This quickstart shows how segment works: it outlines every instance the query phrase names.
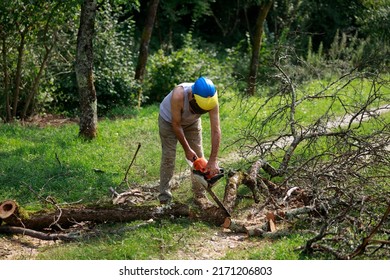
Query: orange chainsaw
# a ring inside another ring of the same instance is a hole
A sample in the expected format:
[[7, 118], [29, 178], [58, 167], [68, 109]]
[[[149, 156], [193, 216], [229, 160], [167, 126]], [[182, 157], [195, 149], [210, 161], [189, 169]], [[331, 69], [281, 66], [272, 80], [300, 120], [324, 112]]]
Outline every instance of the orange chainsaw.
[[223, 204], [211, 189], [216, 183], [219, 180], [223, 177], [224, 177], [224, 169], [222, 168], [219, 169], [219, 173], [215, 175], [211, 175], [206, 172], [207, 159], [206, 161], [206, 159], [202, 157], [203, 158], [198, 158], [192, 163], [189, 162], [190, 166], [192, 166], [192, 172], [196, 181], [202, 185], [221, 209], [225, 212], [228, 217], [232, 216], [231, 215], [228, 210], [227, 210]]

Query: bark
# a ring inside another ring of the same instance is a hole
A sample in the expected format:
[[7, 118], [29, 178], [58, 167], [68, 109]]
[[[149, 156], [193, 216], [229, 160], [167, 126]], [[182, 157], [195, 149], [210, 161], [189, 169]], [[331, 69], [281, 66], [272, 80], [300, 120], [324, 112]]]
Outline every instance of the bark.
[[243, 173], [239, 172], [238, 172], [229, 178], [228, 183], [225, 189], [225, 193], [223, 201], [223, 203], [226, 209], [231, 213], [233, 210], [235, 206], [237, 197], [237, 190], [243, 179]]
[[258, 69], [259, 63], [259, 56], [260, 52], [263, 29], [264, 22], [273, 3], [273, 1], [267, 1], [259, 6], [259, 12], [256, 23], [255, 33], [253, 37], [252, 48], [252, 55], [250, 65], [248, 81], [248, 88], [247, 90], [248, 94], [253, 96], [255, 92]]
[[[142, 35], [140, 45], [138, 60], [135, 73], [135, 79], [142, 83], [144, 76], [145, 71], [148, 57], [150, 39], [152, 34], [158, 8], [159, 0], [149, 0], [149, 6], [148, 13]], [[140, 87], [138, 97], [138, 107], [142, 106], [141, 105], [142, 95], [142, 87]]]
[[147, 61], [148, 57], [148, 52], [150, 40], [153, 30], [153, 28], [158, 8], [159, 0], [149, 0], [149, 6], [148, 13], [145, 25], [143, 31], [141, 39], [139, 52], [138, 61], [135, 73], [135, 79], [141, 81], [143, 80]]
[[2, 55], [3, 73], [3, 77], [4, 77], [3, 81], [3, 85], [5, 96], [4, 95], [5, 112], [6, 116], [5, 117], [5, 121], [8, 122], [11, 120], [11, 111], [10, 102], [9, 83], [9, 77], [7, 63], [8, 65], [7, 58], [7, 54], [6, 39], [4, 36], [2, 39]]
[[158, 219], [174, 217], [186, 217], [190, 216], [190, 210], [187, 205], [179, 204], [174, 204], [170, 207], [142, 206], [128, 206], [124, 205], [116, 206], [111, 205], [106, 207], [98, 206], [93, 207], [77, 206], [51, 211], [41, 211], [31, 214], [27, 217], [18, 214], [18, 208], [15, 208], [13, 213], [3, 220], [7, 226], [20, 227], [37, 231], [46, 230], [51, 228], [58, 229], [68, 228], [78, 223], [87, 221], [95, 223], [116, 223], [129, 222], [137, 220], [141, 220]]
[[94, 27], [97, 5], [95, 0], [85, 0], [82, 5], [81, 10], [80, 23], [77, 40], [77, 47], [76, 64], [75, 68], [80, 99], [80, 124], [79, 135], [86, 139], [94, 139], [97, 135], [97, 100], [96, 91], [94, 86], [93, 69], [93, 44], [92, 44], [94, 33]]
[[244, 178], [243, 183], [248, 186], [251, 190], [254, 198], [255, 203], [258, 203], [260, 199], [260, 196], [259, 189], [257, 186], [257, 176], [262, 163], [261, 159], [253, 164], [249, 171], [249, 174]]
[[60, 234], [55, 234], [45, 233], [33, 230], [20, 227], [4, 226], [0, 226], [0, 233], [9, 234], [19, 234], [26, 235], [43, 240], [58, 240], [71, 241], [76, 239], [78, 239], [70, 234], [64, 234], [58, 233]]
[[24, 30], [20, 32], [20, 38], [21, 36], [20, 44], [18, 48], [18, 58], [16, 74], [15, 83], [15, 88], [14, 92], [13, 101], [12, 115], [11, 120], [12, 120], [16, 117], [19, 99], [21, 83], [22, 68], [24, 56], [25, 41], [25, 37], [27, 33], [27, 28], [24, 29]]

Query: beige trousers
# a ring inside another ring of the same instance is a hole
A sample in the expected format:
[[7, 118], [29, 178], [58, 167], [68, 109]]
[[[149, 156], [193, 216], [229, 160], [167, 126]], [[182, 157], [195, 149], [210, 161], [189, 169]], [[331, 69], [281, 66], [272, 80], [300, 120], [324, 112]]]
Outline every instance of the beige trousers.
[[[158, 120], [159, 128], [159, 132], [162, 148], [162, 154], [160, 166], [160, 193], [158, 197], [161, 203], [168, 203], [172, 200], [171, 185], [171, 180], [173, 176], [175, 167], [176, 151], [177, 143], [178, 141], [170, 123], [165, 121], [160, 115]], [[187, 126], [183, 126], [183, 130], [186, 138], [190, 146], [196, 153], [199, 157], [203, 157], [202, 138], [202, 131], [201, 120], [200, 118], [194, 123]], [[196, 200], [206, 197], [204, 189], [193, 177], [191, 172], [192, 187], [194, 194]]]

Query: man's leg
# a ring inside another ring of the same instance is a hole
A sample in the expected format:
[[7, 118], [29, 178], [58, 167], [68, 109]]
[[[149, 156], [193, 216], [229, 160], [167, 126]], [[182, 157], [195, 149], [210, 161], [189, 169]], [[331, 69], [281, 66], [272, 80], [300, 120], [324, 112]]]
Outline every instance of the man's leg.
[[[202, 133], [201, 118], [197, 122], [183, 129], [187, 140], [190, 146], [196, 153], [199, 157], [203, 157]], [[206, 195], [206, 191], [202, 185], [195, 179], [192, 173], [191, 174], [192, 188], [194, 196], [194, 200], [197, 205], [207, 208], [213, 204], [209, 200]]]
[[165, 204], [170, 202], [172, 198], [171, 190], [171, 180], [174, 173], [176, 154], [177, 139], [172, 129], [171, 124], [162, 119], [159, 115], [159, 131], [161, 142], [162, 150], [162, 154], [160, 166], [160, 193], [158, 197], [160, 203]]

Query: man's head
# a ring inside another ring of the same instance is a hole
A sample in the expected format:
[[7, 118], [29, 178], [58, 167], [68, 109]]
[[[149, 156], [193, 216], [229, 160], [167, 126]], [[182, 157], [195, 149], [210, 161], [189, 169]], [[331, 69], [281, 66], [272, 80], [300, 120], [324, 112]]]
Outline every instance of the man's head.
[[193, 99], [190, 102], [191, 109], [198, 114], [203, 114], [211, 110], [218, 105], [218, 97], [217, 92], [213, 83], [210, 79], [203, 77], [199, 77], [195, 82], [192, 88]]

